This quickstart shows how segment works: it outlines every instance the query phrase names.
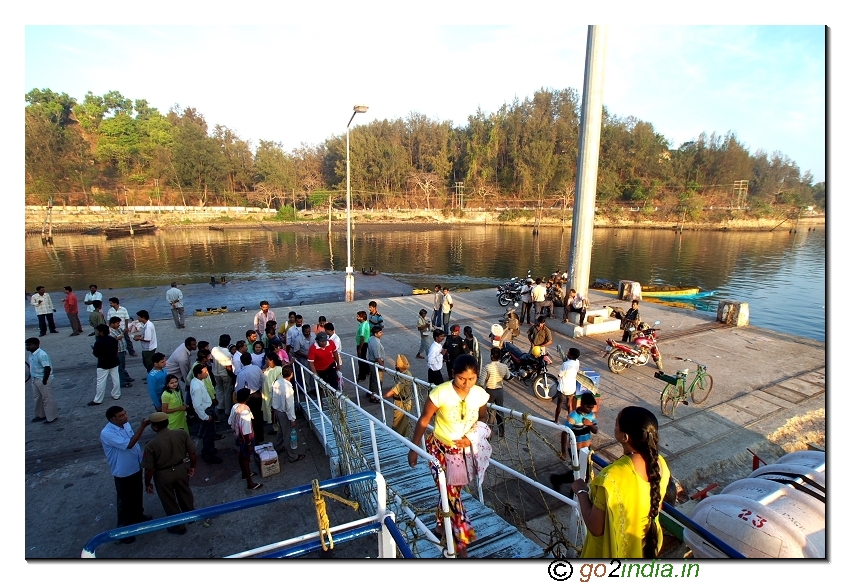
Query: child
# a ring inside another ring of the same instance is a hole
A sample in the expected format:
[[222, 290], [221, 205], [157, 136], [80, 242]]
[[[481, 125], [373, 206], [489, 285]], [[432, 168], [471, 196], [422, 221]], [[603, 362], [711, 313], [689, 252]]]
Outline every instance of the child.
[[166, 356], [163, 353], [157, 352], [152, 355], [153, 366], [147, 377], [147, 384], [150, 397], [155, 407], [156, 411], [162, 412], [162, 405], [161, 396], [164, 390], [167, 373], [165, 369], [167, 362]]
[[262, 341], [256, 341], [253, 346], [252, 362], [256, 365], [262, 369], [266, 366], [265, 347]]
[[556, 396], [557, 402], [554, 420], [557, 424], [563, 401], [566, 400], [568, 414], [573, 411], [576, 407], [575, 395], [576, 391], [576, 376], [580, 366], [579, 360], [580, 352], [577, 348], [573, 347], [568, 350], [567, 354], [558, 374], [559, 380], [558, 394]]
[[327, 322], [326, 316], [318, 316], [318, 323], [313, 328], [314, 334], [318, 334], [321, 332], [325, 332], [325, 325]]
[[242, 478], [247, 480], [247, 490], [256, 490], [262, 487], [261, 483], [254, 482], [252, 478], [256, 475], [250, 468], [250, 462], [255, 449], [255, 441], [252, 424], [253, 416], [247, 402], [250, 392], [247, 388], [236, 390], [236, 402], [233, 406], [229, 416], [228, 423], [234, 432], [239, 450], [238, 456], [239, 464], [242, 474]]
[[[393, 398], [393, 404], [406, 412], [410, 412], [412, 408], [413, 384], [412, 380], [400, 377], [396, 374], [396, 383], [389, 391], [384, 394], [384, 398], [388, 399]], [[394, 431], [407, 438], [410, 425], [409, 419], [402, 411], [394, 410], [393, 423], [392, 427]], [[396, 360], [396, 372], [404, 374], [408, 374], [410, 366], [407, 357], [402, 354], [398, 354]]]
[[[580, 396], [579, 404], [576, 409], [570, 412], [566, 418], [564, 424], [572, 430], [576, 438], [576, 450], [590, 446], [592, 435], [598, 433], [598, 428], [595, 416], [593, 410], [596, 404], [596, 399], [592, 393], [585, 393]], [[565, 460], [568, 459], [567, 452], [567, 433], [563, 432], [561, 436], [561, 458]]]
[[477, 362], [479, 371], [481, 371], [482, 361], [479, 344], [473, 333], [471, 326], [465, 326], [463, 330], [468, 351], [475, 357]]
[[431, 327], [429, 320], [427, 318], [427, 312], [424, 308], [419, 311], [419, 316], [417, 326], [420, 336], [420, 344], [419, 349], [415, 358], [424, 359], [427, 354], [430, 345]]
[[[586, 393], [579, 395], [580, 403], [575, 411], [570, 412], [564, 424], [571, 428], [576, 438], [576, 448], [589, 447], [592, 439], [592, 434], [598, 433], [598, 428], [593, 410], [597, 404], [595, 397], [592, 393]], [[550, 481], [553, 488], [560, 493], [560, 487], [565, 484], [570, 484], [575, 480], [572, 470], [561, 474], [550, 474]], [[565, 461], [569, 459], [567, 448], [567, 432], [561, 432], [561, 451], [560, 458]], [[567, 496], [572, 499], [573, 495], [572, 490], [568, 490]], [[592, 468], [588, 467], [588, 472]]]

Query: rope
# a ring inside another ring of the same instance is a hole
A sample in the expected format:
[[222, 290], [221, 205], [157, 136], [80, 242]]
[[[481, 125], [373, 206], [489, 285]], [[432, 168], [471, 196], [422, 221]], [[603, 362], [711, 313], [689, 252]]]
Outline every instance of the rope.
[[[330, 529], [330, 522], [327, 514], [325, 501], [323, 496], [330, 497], [351, 507], [356, 511], [359, 510], [360, 504], [355, 501], [351, 501], [341, 497], [331, 492], [319, 489], [319, 479], [312, 480], [313, 499], [316, 510], [317, 519], [321, 545], [324, 551], [334, 548], [334, 544]], [[324, 538], [327, 537], [327, 542]]]

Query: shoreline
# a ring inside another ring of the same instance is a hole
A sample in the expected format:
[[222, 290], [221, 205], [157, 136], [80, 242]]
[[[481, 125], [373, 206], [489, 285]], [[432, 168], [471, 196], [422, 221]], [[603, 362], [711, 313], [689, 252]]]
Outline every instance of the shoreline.
[[[203, 208], [184, 211], [158, 211], [150, 207], [131, 211], [130, 217], [126, 212], [106, 209], [100, 210], [75, 207], [54, 207], [52, 214], [52, 233], [79, 233], [112, 225], [145, 222], [154, 223], [159, 229], [168, 230], [191, 228], [221, 230], [252, 229], [317, 233], [327, 232], [328, 216], [326, 212], [299, 211], [300, 221], [281, 221], [274, 219], [275, 215], [264, 209]], [[500, 213], [493, 211], [463, 211], [463, 216], [445, 216], [442, 211], [423, 210], [389, 210], [387, 214], [379, 215], [374, 211], [352, 211], [352, 228], [365, 232], [405, 230], [441, 230], [452, 227], [493, 226], [525, 226], [544, 229], [572, 229], [572, 220], [559, 217], [545, 218], [537, 222], [533, 219], [517, 217], [508, 221], [499, 220]], [[826, 226], [826, 215], [808, 215], [793, 219], [784, 218], [722, 219], [680, 223], [674, 220], [634, 220], [596, 215], [593, 228], [659, 230], [750, 232], [763, 232], [799, 228], [811, 229]], [[46, 207], [26, 207], [25, 232], [26, 236], [41, 235], [47, 212]], [[335, 212], [331, 223], [335, 230], [346, 225], [345, 212]]]

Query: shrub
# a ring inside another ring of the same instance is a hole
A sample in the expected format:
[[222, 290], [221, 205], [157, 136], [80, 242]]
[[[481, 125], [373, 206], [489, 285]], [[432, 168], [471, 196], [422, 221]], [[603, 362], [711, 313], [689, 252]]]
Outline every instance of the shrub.
[[295, 221], [297, 217], [294, 207], [290, 206], [284, 206], [279, 209], [275, 215], [274, 220], [281, 221]]

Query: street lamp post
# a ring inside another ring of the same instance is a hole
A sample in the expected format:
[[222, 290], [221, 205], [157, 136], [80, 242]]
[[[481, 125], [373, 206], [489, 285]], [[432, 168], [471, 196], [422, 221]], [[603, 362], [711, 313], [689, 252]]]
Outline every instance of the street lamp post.
[[351, 201], [350, 178], [350, 145], [349, 141], [350, 125], [357, 113], [364, 113], [368, 110], [368, 106], [362, 105], [354, 105], [352, 115], [346, 127], [346, 200], [347, 222], [347, 262], [345, 284], [345, 302], [354, 302], [354, 277], [351, 256]]

